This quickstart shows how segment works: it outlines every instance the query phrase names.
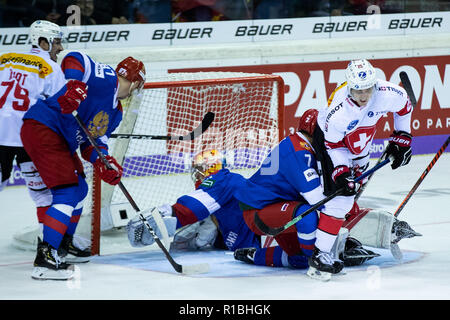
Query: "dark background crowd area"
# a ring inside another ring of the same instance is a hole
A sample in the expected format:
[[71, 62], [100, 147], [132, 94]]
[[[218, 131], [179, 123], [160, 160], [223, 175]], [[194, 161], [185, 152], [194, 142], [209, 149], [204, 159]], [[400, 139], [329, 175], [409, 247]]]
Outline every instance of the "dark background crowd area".
[[[104, 0], [0, 0], [0, 27], [28, 27], [33, 21], [41, 19], [51, 21], [63, 26], [68, 25], [68, 22], [83, 25], [118, 24], [133, 23], [158, 23], [212, 21], [262, 19], [298, 18], [305, 17], [360, 15], [378, 13], [400, 13], [450, 11], [450, 0], [112, 0], [108, 1]], [[80, 14], [78, 20], [69, 19], [74, 13], [72, 5], [78, 6]]]

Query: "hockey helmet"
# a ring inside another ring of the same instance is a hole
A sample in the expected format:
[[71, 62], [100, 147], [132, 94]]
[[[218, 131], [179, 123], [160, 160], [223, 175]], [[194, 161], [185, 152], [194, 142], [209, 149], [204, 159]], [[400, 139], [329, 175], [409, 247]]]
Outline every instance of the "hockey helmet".
[[311, 136], [313, 136], [314, 131], [317, 123], [318, 111], [317, 109], [307, 109], [300, 118], [298, 127], [297, 131], [300, 131], [305, 132]]
[[52, 46], [55, 39], [59, 39], [63, 40], [63, 33], [58, 25], [49, 21], [43, 20], [37, 20], [31, 24], [29, 31], [30, 40], [32, 45], [35, 46], [40, 47], [39, 43], [39, 39], [44, 38], [48, 41], [49, 45], [49, 51], [51, 51]]
[[226, 167], [226, 161], [224, 155], [219, 151], [215, 149], [210, 150], [206, 150], [199, 153], [194, 156], [192, 163], [191, 171], [191, 175], [192, 179], [195, 184], [196, 188], [201, 184], [204, 179]]
[[126, 79], [132, 83], [139, 92], [141, 90], [145, 82], [145, 76], [146, 74], [145, 67], [142, 61], [133, 58], [133, 57], [129, 56], [123, 60], [117, 65], [116, 69], [116, 73], [120, 76]]
[[377, 80], [376, 77], [376, 72], [370, 62], [365, 59], [355, 60], [350, 61], [347, 68], [345, 72], [345, 76], [347, 81], [347, 84], [350, 89], [359, 90], [363, 90], [371, 88], [375, 85]]

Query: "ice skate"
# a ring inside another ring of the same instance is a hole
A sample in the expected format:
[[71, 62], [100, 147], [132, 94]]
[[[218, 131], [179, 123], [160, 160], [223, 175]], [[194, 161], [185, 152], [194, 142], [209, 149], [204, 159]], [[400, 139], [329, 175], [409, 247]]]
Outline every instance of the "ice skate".
[[234, 251], [234, 258], [237, 260], [245, 262], [250, 264], [254, 264], [254, 256], [257, 249], [252, 247], [250, 248], [240, 248]]
[[307, 273], [311, 278], [323, 281], [329, 281], [332, 274], [336, 274], [342, 271], [344, 264], [342, 261], [333, 259], [330, 253], [320, 251], [317, 247], [315, 249], [312, 255], [308, 260], [309, 266]]
[[68, 263], [84, 263], [89, 261], [91, 256], [91, 252], [89, 248], [82, 248], [75, 243], [73, 236], [65, 234], [63, 238], [59, 250], [58, 248], [58, 253], [63, 260]]
[[348, 237], [346, 241], [345, 246], [344, 252], [341, 253], [339, 257], [344, 262], [344, 266], [355, 266], [360, 265], [375, 257], [381, 256], [374, 252], [364, 248], [361, 243], [356, 238]]
[[38, 239], [38, 243], [37, 254], [34, 263], [34, 267], [31, 275], [33, 279], [44, 280], [70, 280], [74, 275], [74, 269], [73, 265], [68, 264], [62, 261], [58, 254], [57, 250], [50, 246], [49, 244]]

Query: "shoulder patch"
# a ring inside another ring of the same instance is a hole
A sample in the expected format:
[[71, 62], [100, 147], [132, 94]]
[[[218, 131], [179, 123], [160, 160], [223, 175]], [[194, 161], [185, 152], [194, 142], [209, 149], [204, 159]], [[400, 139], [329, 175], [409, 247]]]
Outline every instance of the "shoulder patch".
[[210, 188], [215, 184], [215, 180], [211, 178], [207, 178], [199, 185], [202, 186], [206, 188]]
[[309, 182], [314, 179], [319, 178], [319, 177], [315, 169], [311, 168], [308, 169], [303, 172], [303, 173], [307, 182]]

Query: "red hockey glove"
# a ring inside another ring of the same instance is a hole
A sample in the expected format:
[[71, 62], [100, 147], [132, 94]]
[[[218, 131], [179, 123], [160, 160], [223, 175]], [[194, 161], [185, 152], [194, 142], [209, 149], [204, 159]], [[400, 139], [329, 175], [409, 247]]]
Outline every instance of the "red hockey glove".
[[111, 156], [107, 155], [105, 157], [109, 164], [111, 165], [112, 169], [108, 169], [101, 159], [102, 158], [98, 158], [94, 163], [94, 167], [97, 169], [102, 180], [111, 185], [117, 185], [120, 181], [123, 171], [123, 170], [122, 166], [118, 164], [116, 160]]
[[391, 166], [393, 170], [401, 166], [407, 165], [410, 161], [412, 153], [411, 148], [411, 143], [412, 137], [409, 133], [402, 131], [394, 131], [391, 135], [389, 139], [389, 143], [386, 149], [386, 158], [393, 155], [394, 160]]
[[343, 165], [340, 165], [335, 168], [332, 174], [332, 178], [338, 188], [342, 188], [344, 190], [343, 191], [342, 195], [347, 196], [352, 196], [356, 194], [360, 187], [360, 184], [354, 182], [354, 179], [351, 174], [350, 170], [347, 166]]
[[60, 96], [57, 100], [60, 105], [61, 113], [65, 114], [69, 114], [78, 108], [80, 104], [87, 96], [87, 87], [85, 83], [81, 81], [75, 80], [69, 80], [66, 85], [67, 89], [64, 95]]

